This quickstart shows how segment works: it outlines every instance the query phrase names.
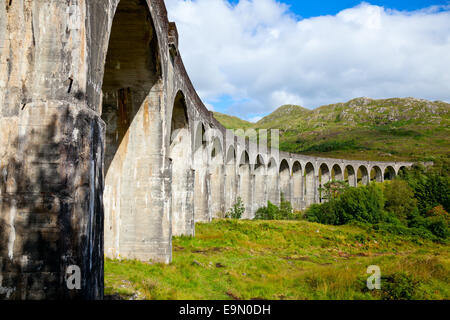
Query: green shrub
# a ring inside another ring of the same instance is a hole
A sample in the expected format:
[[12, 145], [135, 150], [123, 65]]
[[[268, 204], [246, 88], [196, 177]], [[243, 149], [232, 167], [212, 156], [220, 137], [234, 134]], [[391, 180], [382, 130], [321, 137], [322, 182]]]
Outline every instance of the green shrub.
[[225, 216], [230, 219], [241, 219], [245, 211], [245, 207], [241, 198], [239, 197], [238, 197], [236, 202], [227, 212]]
[[417, 210], [417, 201], [414, 197], [414, 193], [413, 191], [406, 181], [400, 179], [396, 179], [392, 181], [385, 183], [384, 188], [385, 206], [385, 210], [397, 216], [399, 220], [406, 224], [407, 222], [407, 218]]
[[276, 220], [276, 219], [278, 215], [279, 208], [275, 205], [273, 204], [269, 201], [267, 207], [263, 207], [258, 209], [255, 215], [255, 219], [258, 220]]
[[413, 300], [419, 285], [419, 282], [410, 275], [404, 272], [398, 272], [381, 278], [381, 286], [382, 298], [385, 300]]
[[417, 205], [421, 214], [424, 214], [428, 211], [437, 206], [442, 205], [445, 211], [450, 211], [450, 171], [449, 173], [450, 160], [446, 159], [441, 159], [436, 161], [434, 167], [425, 167], [421, 165], [417, 165], [412, 168], [405, 169], [400, 175], [401, 179], [406, 181], [414, 192], [414, 196], [417, 200]]
[[255, 220], [297, 220], [297, 215], [293, 211], [291, 203], [285, 199], [283, 194], [281, 194], [281, 202], [279, 207], [275, 205], [269, 201], [267, 207], [263, 207], [258, 209], [255, 215]]
[[383, 210], [384, 206], [384, 199], [382, 190], [380, 186], [376, 184], [372, 184], [368, 186], [362, 186], [355, 188], [349, 188], [341, 195], [337, 199], [333, 199], [320, 205], [312, 205], [306, 212], [306, 219], [311, 222], [316, 222], [326, 224], [342, 225], [353, 221], [373, 224], [381, 221], [385, 218], [385, 214]]

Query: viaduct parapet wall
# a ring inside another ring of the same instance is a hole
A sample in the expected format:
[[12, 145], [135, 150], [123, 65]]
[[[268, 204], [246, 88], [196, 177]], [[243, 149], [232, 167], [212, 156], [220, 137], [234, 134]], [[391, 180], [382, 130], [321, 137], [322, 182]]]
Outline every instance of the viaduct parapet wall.
[[[175, 24], [168, 21], [163, 0], [91, 0], [45, 1], [13, 0], [0, 3], [0, 299], [101, 299], [103, 295], [103, 257], [170, 263], [172, 259], [172, 235], [195, 235], [195, 222], [208, 222], [230, 208], [239, 196], [243, 199], [246, 207], [245, 218], [252, 219], [256, 210], [270, 201], [278, 204], [281, 192], [299, 210], [321, 201], [319, 187], [332, 179], [348, 179], [352, 186], [374, 180], [390, 179], [412, 163], [390, 163], [318, 158], [263, 150], [225, 130], [205, 107], [196, 92], [185, 70], [178, 48], [178, 34]], [[81, 270], [80, 290], [73, 290], [66, 285], [72, 265]]]

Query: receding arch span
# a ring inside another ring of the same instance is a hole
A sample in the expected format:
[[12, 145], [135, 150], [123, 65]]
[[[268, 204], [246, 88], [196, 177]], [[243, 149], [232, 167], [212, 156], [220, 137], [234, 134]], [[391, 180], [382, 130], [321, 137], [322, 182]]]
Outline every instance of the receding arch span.
[[354, 167], [351, 165], [347, 165], [345, 168], [344, 177], [345, 181], [352, 187], [356, 187], [357, 185], [357, 176]]
[[335, 181], [344, 181], [344, 172], [342, 170], [341, 166], [337, 164], [334, 164], [332, 168], [332, 179]]
[[211, 185], [211, 214], [212, 218], [218, 218], [222, 216], [225, 210], [224, 205], [224, 162], [224, 158], [221, 140], [217, 137], [213, 139], [211, 155], [210, 167]]
[[247, 219], [252, 219], [252, 207], [251, 190], [252, 186], [251, 179], [251, 171], [249, 153], [245, 150], [241, 154], [239, 164], [239, 170], [238, 168], [239, 176], [239, 194], [244, 204], [245, 208], [245, 212], [242, 218]]
[[380, 167], [378, 166], [373, 166], [371, 170], [370, 176], [370, 180], [372, 181], [381, 182], [383, 181], [383, 173]]
[[278, 180], [279, 175], [278, 164], [274, 157], [269, 160], [269, 161], [267, 169], [267, 187], [268, 201], [269, 201], [275, 204], [278, 204], [280, 200], [279, 195], [280, 197], [279, 186], [279, 178]]
[[201, 122], [200, 121], [197, 125], [194, 136], [194, 152], [200, 151], [199, 150], [199, 149], [208, 147], [207, 146], [206, 132], [206, 128], [205, 125]]
[[237, 189], [236, 156], [236, 152], [234, 146], [229, 146], [226, 156], [225, 177], [225, 211], [231, 208], [234, 203], [235, 203], [236, 199]]
[[266, 205], [266, 168], [265, 164], [264, 159], [261, 155], [257, 155], [254, 167], [254, 211]]
[[394, 167], [390, 166], [389, 166], [385, 168], [384, 173], [384, 180], [392, 180], [396, 177], [396, 173]]
[[194, 173], [192, 169], [192, 153], [190, 128], [185, 97], [182, 91], [178, 91], [173, 103], [173, 107], [171, 125], [171, 142], [169, 154], [172, 161], [172, 232], [174, 236], [186, 235], [193, 236], [195, 227], [194, 222], [194, 194], [192, 186], [194, 183]]
[[290, 187], [291, 170], [289, 164], [289, 162], [285, 159], [283, 159], [280, 164], [279, 174], [280, 176], [280, 197], [283, 196], [285, 200], [290, 201], [291, 201], [291, 185]]
[[331, 176], [331, 172], [329, 168], [328, 164], [324, 163], [319, 167], [319, 175], [320, 187], [319, 192], [320, 202], [322, 202], [326, 199], [324, 199], [325, 193], [323, 189], [324, 188], [326, 184], [330, 182], [332, 178]]
[[369, 174], [368, 170], [366, 166], [363, 165], [358, 168], [357, 178], [358, 176], [358, 184], [363, 185], [368, 185], [369, 183]]
[[195, 171], [194, 190], [194, 210], [195, 222], [210, 222], [212, 218], [209, 207], [210, 197], [210, 182], [208, 174], [208, 167], [209, 157], [206, 136], [206, 130], [205, 126], [202, 122], [198, 122], [197, 125], [194, 136], [194, 167]]
[[170, 254], [162, 253], [170, 250], [170, 227], [165, 223], [169, 218], [170, 213], [164, 205], [163, 188], [160, 187], [163, 173], [160, 166], [166, 161], [161, 154], [163, 147], [163, 118], [160, 112], [160, 94], [164, 91], [161, 71], [160, 50], [158, 44], [157, 33], [147, 3], [143, 1], [121, 0], [116, 10], [111, 29], [103, 76], [101, 116], [106, 125], [105, 152], [105, 188], [103, 197], [105, 212], [105, 232], [104, 241], [106, 255], [113, 258], [120, 256], [124, 258], [148, 260], [149, 257], [166, 262], [170, 261]]
[[297, 210], [301, 210], [302, 208], [303, 196], [303, 186], [302, 167], [300, 162], [296, 160], [293, 164], [292, 169], [292, 204], [294, 209]]
[[315, 203], [316, 195], [316, 191], [317, 185], [316, 187], [315, 170], [314, 165], [310, 162], [308, 162], [305, 166], [305, 184], [304, 182], [305, 190], [305, 197], [306, 207], [308, 207], [313, 204]]
[[236, 161], [236, 152], [234, 146], [230, 146], [227, 152], [226, 160], [226, 164], [233, 163], [237, 162]]

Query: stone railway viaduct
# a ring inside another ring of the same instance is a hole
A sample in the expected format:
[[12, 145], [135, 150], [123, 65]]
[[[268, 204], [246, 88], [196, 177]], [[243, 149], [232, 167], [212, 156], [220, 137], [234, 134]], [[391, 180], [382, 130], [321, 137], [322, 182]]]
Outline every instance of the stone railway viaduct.
[[[388, 163], [319, 158], [279, 152], [237, 137], [218, 123], [199, 98], [186, 72], [178, 50], [178, 36], [175, 24], [168, 21], [163, 0], [10, 0], [0, 3], [0, 299], [101, 299], [103, 295], [103, 256], [170, 263], [172, 254], [171, 240], [173, 235], [195, 235], [195, 222], [211, 220], [232, 206], [238, 196], [243, 199], [246, 207], [245, 218], [251, 219], [258, 208], [270, 201], [279, 204], [281, 191], [297, 210], [321, 201], [319, 187], [331, 179], [347, 179], [352, 186], [374, 180], [390, 179], [410, 163]], [[81, 273], [81, 290], [69, 290], [66, 284], [68, 266], [79, 266]]]

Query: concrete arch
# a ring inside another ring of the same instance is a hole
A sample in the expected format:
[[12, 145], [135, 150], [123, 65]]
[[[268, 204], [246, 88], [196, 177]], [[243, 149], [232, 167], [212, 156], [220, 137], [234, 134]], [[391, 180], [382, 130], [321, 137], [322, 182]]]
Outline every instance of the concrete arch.
[[370, 181], [370, 174], [366, 166], [362, 165], [360, 166], [359, 166], [357, 174], [358, 180], [358, 184], [363, 185], [369, 185]]
[[222, 216], [225, 210], [224, 204], [224, 180], [225, 178], [224, 157], [222, 149], [222, 143], [218, 137], [215, 137], [213, 141], [212, 146], [210, 165], [211, 196], [211, 211], [210, 215], [214, 218], [218, 218]]
[[[107, 50], [104, 66], [97, 66], [103, 73], [92, 70], [94, 78], [103, 74], [103, 80], [91, 82], [101, 85], [102, 98], [96, 88], [87, 89], [87, 99], [93, 99], [94, 104], [98, 103], [102, 118], [106, 125], [105, 154], [104, 170], [105, 174], [105, 187], [103, 196], [105, 225], [104, 224], [105, 254], [109, 257], [147, 260], [151, 258], [157, 261], [170, 262], [170, 256], [161, 252], [170, 252], [171, 225], [164, 222], [170, 220], [170, 207], [164, 205], [164, 188], [161, 188], [164, 172], [161, 167], [168, 167], [167, 160], [159, 152], [169, 144], [162, 132], [165, 115], [161, 113], [160, 93], [164, 91], [162, 75], [160, 46], [151, 10], [144, 2], [122, 0], [117, 6], [109, 35], [109, 43], [102, 39], [99, 44], [104, 43]], [[68, 91], [76, 90], [76, 85], [72, 81]], [[91, 54], [96, 54], [95, 47], [90, 47]]]
[[387, 166], [384, 171], [384, 180], [393, 180], [396, 176], [396, 172], [393, 166]]
[[326, 199], [324, 199], [325, 194], [323, 189], [327, 183], [329, 183], [332, 179], [332, 173], [327, 163], [322, 163], [319, 168], [319, 184], [320, 182], [319, 188], [320, 186], [319, 192], [319, 196], [320, 202], [322, 202]]
[[305, 188], [305, 197], [306, 207], [308, 207], [313, 204], [316, 203], [317, 187], [316, 179], [315, 174], [315, 169], [314, 165], [310, 162], [308, 162], [305, 166], [305, 180], [304, 184]]
[[351, 187], [356, 187], [357, 185], [357, 173], [352, 165], [346, 165], [344, 172], [344, 177], [345, 179]]
[[371, 168], [370, 179], [371, 181], [382, 182], [383, 182], [384, 176], [382, 171], [380, 167], [378, 166], [374, 166]]
[[298, 161], [294, 161], [292, 168], [292, 203], [294, 210], [301, 210], [302, 208], [304, 196], [303, 187], [303, 173], [301, 163]]
[[254, 175], [253, 192], [254, 195], [253, 200], [253, 214], [260, 208], [266, 205], [267, 199], [266, 171], [266, 167], [263, 156], [259, 154], [257, 155], [253, 171]]
[[208, 173], [209, 157], [206, 136], [206, 125], [202, 122], [198, 122], [196, 126], [194, 137], [194, 168], [195, 172], [194, 189], [194, 216], [195, 222], [210, 222], [212, 219], [211, 213], [209, 209], [211, 200], [210, 177]]
[[237, 171], [236, 164], [237, 162], [236, 157], [236, 151], [233, 145], [228, 148], [228, 150], [226, 155], [225, 170], [225, 211], [231, 208], [236, 201], [237, 187], [237, 174], [236, 169]]
[[191, 144], [192, 140], [189, 127], [189, 122], [185, 97], [182, 91], [178, 91], [173, 104], [171, 127], [171, 143], [169, 151], [169, 155], [172, 160], [172, 231], [173, 236], [179, 236], [183, 235], [194, 236], [195, 225], [194, 222], [194, 192], [193, 188], [194, 182], [194, 172], [192, 169], [192, 149]]
[[243, 150], [240, 157], [238, 172], [239, 176], [239, 187], [238, 185], [239, 195], [242, 200], [245, 207], [245, 212], [242, 218], [245, 219], [251, 219], [252, 207], [252, 202], [251, 191], [252, 187], [251, 180], [251, 170], [249, 154], [246, 150]]
[[337, 181], [344, 181], [344, 171], [340, 165], [338, 164], [334, 164], [331, 170], [332, 180]]
[[291, 171], [289, 163], [286, 159], [283, 159], [280, 164], [279, 172], [280, 186], [280, 198], [282, 193], [285, 200], [290, 202], [291, 200]]
[[278, 164], [275, 159], [276, 158], [271, 158], [269, 161], [267, 169], [267, 185], [268, 201], [272, 202], [274, 204], [279, 204], [280, 200], [279, 175], [279, 169]]
[[193, 143], [194, 149], [194, 153], [198, 151], [201, 148], [205, 148], [207, 147], [206, 128], [205, 124], [202, 122], [198, 122], [195, 128], [195, 132], [193, 136], [194, 139]]

